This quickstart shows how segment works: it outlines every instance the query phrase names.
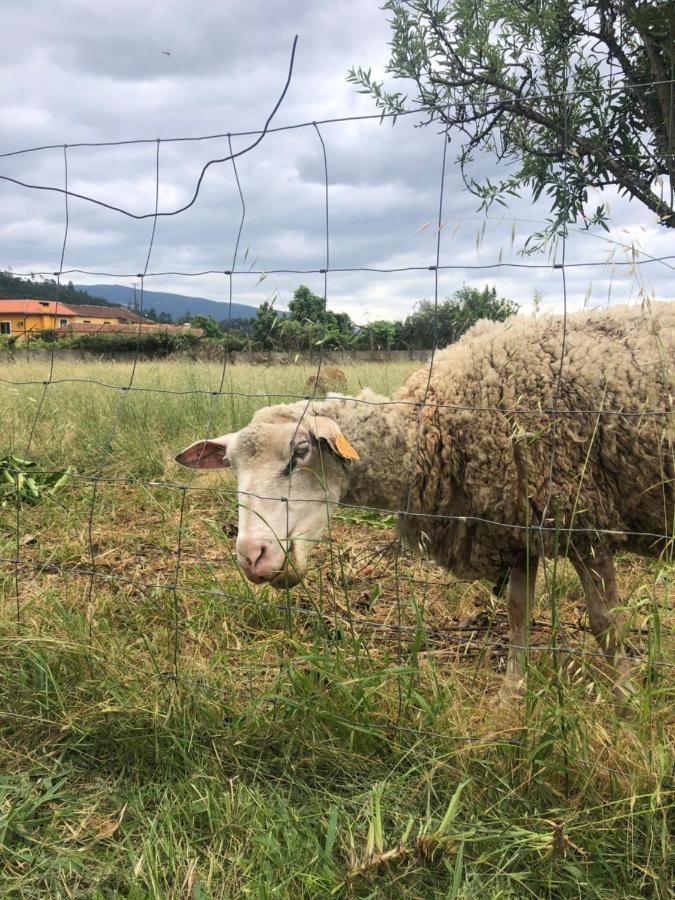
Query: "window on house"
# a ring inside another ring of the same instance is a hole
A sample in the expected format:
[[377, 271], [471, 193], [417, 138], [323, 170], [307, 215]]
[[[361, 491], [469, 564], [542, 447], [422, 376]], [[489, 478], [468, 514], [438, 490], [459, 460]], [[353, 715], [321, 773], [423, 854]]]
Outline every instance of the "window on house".
[[0, 324], [0, 334], [11, 334], [11, 322], [7, 321], [2, 321]]
[[65, 328], [68, 324], [68, 320], [66, 319], [61, 318], [60, 320], [59, 318], [59, 327], [63, 328], [64, 326]]
[[82, 321], [86, 324], [91, 324], [91, 320], [84, 320]]

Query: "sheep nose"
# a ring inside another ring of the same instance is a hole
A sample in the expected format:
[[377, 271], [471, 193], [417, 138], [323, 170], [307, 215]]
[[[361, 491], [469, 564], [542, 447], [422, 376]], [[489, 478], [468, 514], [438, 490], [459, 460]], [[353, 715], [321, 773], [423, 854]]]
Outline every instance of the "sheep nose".
[[239, 552], [247, 566], [253, 571], [265, 554], [266, 550], [266, 545], [257, 543], [245, 542], [243, 547], [239, 549]]
[[275, 554], [269, 543], [253, 538], [239, 538], [237, 542], [237, 550], [239, 561], [247, 578], [254, 583], [260, 583], [274, 578], [279, 572], [283, 564], [283, 559], [279, 560], [274, 558], [280, 554]]

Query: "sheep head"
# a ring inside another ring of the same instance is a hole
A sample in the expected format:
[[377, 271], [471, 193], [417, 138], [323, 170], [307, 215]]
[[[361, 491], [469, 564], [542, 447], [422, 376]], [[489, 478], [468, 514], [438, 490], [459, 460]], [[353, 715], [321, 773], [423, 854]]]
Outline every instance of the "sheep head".
[[268, 583], [279, 588], [296, 585], [305, 573], [313, 544], [320, 540], [347, 484], [349, 461], [359, 457], [333, 418], [315, 413], [304, 402], [285, 406], [269, 407], [258, 412], [249, 425], [240, 431], [209, 440], [196, 441], [175, 457], [182, 465], [200, 469], [231, 468], [237, 480], [239, 514], [238, 519], [237, 558], [247, 578], [254, 583]]

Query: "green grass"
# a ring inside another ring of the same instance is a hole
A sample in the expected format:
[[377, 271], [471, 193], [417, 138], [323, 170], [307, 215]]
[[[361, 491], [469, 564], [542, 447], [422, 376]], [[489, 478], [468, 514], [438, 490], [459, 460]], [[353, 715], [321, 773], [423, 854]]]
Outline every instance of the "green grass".
[[[402, 897], [512, 898], [531, 897], [670, 897], [673, 877], [673, 673], [673, 617], [669, 602], [673, 566], [628, 558], [619, 561], [620, 582], [635, 623], [646, 632], [632, 638], [643, 654], [638, 693], [629, 715], [617, 716], [607, 673], [585, 631], [578, 628], [579, 586], [567, 565], [559, 564], [553, 589], [560, 608], [560, 642], [579, 651], [556, 662], [548, 652], [532, 655], [528, 697], [521, 709], [491, 709], [504, 655], [482, 645], [504, 634], [504, 613], [484, 585], [459, 584], [424, 560], [391, 557], [392, 522], [344, 509], [335, 521], [333, 547], [321, 546], [305, 586], [287, 594], [249, 586], [231, 560], [236, 509], [227, 475], [198, 477], [187, 492], [169, 486], [189, 477], [172, 462], [176, 451], [199, 436], [239, 428], [273, 393], [306, 393], [307, 369], [232, 366], [226, 373], [225, 388], [261, 397], [123, 393], [80, 381], [51, 384], [40, 407], [43, 385], [3, 386], [0, 455], [23, 455], [34, 424], [29, 456], [44, 468], [74, 466], [79, 474], [125, 479], [118, 484], [73, 478], [56, 496], [18, 510], [18, 566], [16, 508], [0, 509], [0, 894], [21, 898]], [[218, 389], [220, 366], [179, 361], [139, 365], [135, 386], [187, 391]], [[363, 385], [391, 393], [415, 365], [345, 367], [351, 392]], [[57, 364], [54, 377], [128, 384], [129, 364]], [[442, 636], [458, 619], [485, 608], [487, 624], [467, 647]], [[41, 380], [45, 361], [3, 365], [2, 378]], [[550, 641], [549, 599], [540, 592], [535, 643]], [[388, 628], [401, 620], [401, 640]], [[181, 559], [176, 556], [181, 521]]]

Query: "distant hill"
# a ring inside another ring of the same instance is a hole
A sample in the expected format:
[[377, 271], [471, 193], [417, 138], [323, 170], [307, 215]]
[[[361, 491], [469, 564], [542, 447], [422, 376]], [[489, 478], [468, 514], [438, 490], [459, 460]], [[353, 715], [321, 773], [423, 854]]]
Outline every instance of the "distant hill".
[[[235, 319], [247, 319], [255, 317], [257, 312], [256, 307], [239, 303], [232, 303], [231, 312], [228, 302], [218, 302], [204, 298], [165, 292], [144, 290], [143, 299], [144, 310], [153, 308], [157, 314], [164, 312], [170, 314], [175, 322], [188, 313], [194, 314], [210, 315], [217, 321], [226, 321], [230, 318]], [[77, 286], [89, 294], [113, 304], [134, 307], [134, 288], [116, 284], [89, 284]], [[140, 292], [136, 290], [136, 299], [140, 303]]]
[[[72, 282], [62, 283], [57, 287], [56, 279], [45, 279], [37, 280], [16, 276], [8, 272], [0, 272], [0, 299], [31, 299], [52, 301], [57, 299], [66, 305], [72, 306], [101, 304], [101, 299], [75, 287]], [[103, 305], [110, 305], [107, 301], [103, 301]]]

